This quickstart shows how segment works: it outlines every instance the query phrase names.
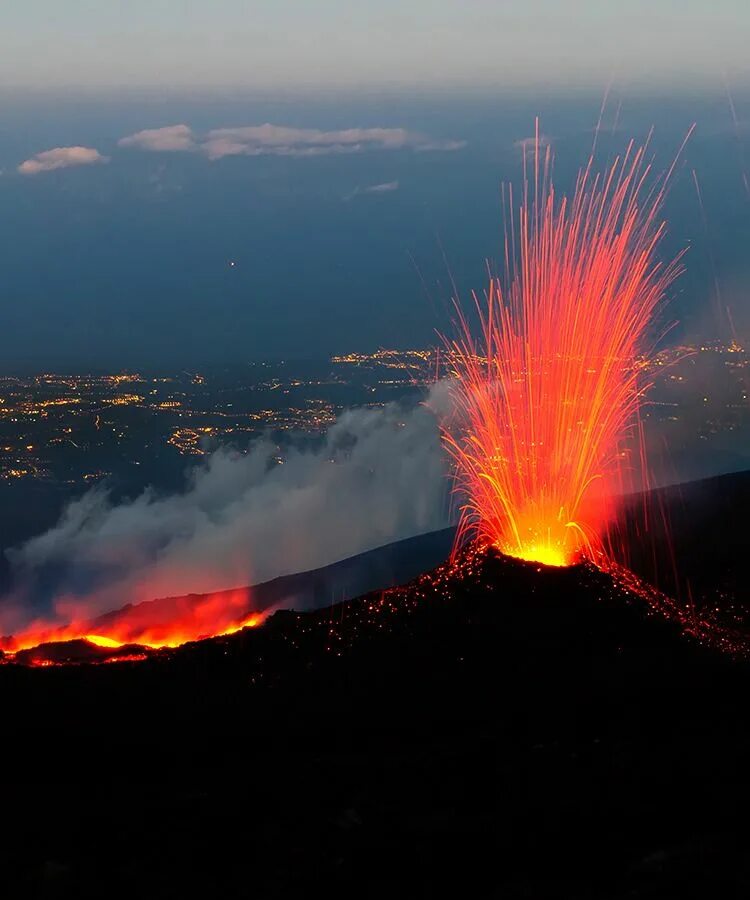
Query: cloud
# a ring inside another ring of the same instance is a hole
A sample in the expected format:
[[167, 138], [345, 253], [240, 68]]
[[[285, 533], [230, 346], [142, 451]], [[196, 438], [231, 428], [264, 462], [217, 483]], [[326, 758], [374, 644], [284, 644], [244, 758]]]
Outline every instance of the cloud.
[[[522, 151], [523, 154], [534, 152], [537, 145], [537, 136], [532, 136], [519, 139], [514, 142], [514, 147]], [[548, 135], [538, 134], [538, 146], [540, 150], [544, 150], [552, 144], [551, 140]]]
[[398, 190], [400, 185], [398, 180], [373, 185], [363, 189], [362, 193], [371, 194], [378, 194], [394, 192]]
[[118, 146], [125, 147], [130, 147], [157, 152], [177, 152], [194, 150], [196, 146], [194, 136], [190, 127], [184, 124], [179, 124], [153, 129], [146, 129], [118, 140]]
[[417, 144], [414, 148], [416, 152], [451, 152], [463, 149], [467, 146], [467, 141], [463, 140], [429, 140], [422, 143]]
[[431, 140], [418, 133], [402, 128], [356, 128], [332, 131], [279, 126], [268, 123], [257, 126], [215, 129], [209, 132], [201, 148], [211, 160], [233, 155], [264, 155], [307, 156], [363, 152], [369, 150], [394, 150], [410, 148], [416, 150], [455, 150], [465, 146], [465, 142]]
[[446, 459], [440, 443], [436, 412], [450, 400], [442, 384], [432, 389], [429, 407], [392, 405], [376, 410], [351, 410], [342, 415], [316, 450], [294, 445], [280, 457], [279, 447], [269, 439], [260, 439], [246, 455], [224, 449], [217, 451], [191, 473], [184, 492], [160, 497], [148, 490], [133, 500], [115, 506], [106, 491], [94, 490], [68, 506], [56, 526], [10, 553], [17, 590], [0, 605], [0, 634], [11, 631], [35, 615], [56, 619], [74, 614], [85, 617], [139, 601], [263, 582], [277, 576], [318, 567], [402, 538], [447, 526], [450, 506]]
[[69, 147], [60, 147], [39, 153], [28, 159], [18, 166], [18, 172], [24, 175], [34, 175], [39, 173], [77, 166], [105, 163], [109, 161], [107, 157], [102, 156], [97, 149], [80, 146], [73, 146]]
[[343, 197], [344, 201], [349, 201], [360, 195], [367, 194], [381, 194], [394, 192], [399, 190], [400, 185], [398, 180], [382, 183], [369, 186], [363, 188], [358, 186], [352, 191]]
[[373, 128], [326, 131], [278, 126], [267, 123], [259, 126], [215, 129], [209, 133], [203, 147], [209, 158], [216, 159], [226, 155], [256, 155], [270, 153], [281, 155], [303, 156], [333, 153], [346, 153], [359, 152], [366, 149], [401, 149], [412, 145], [419, 138], [402, 128]]
[[144, 130], [122, 138], [118, 143], [120, 147], [131, 147], [158, 152], [170, 151], [175, 152], [200, 151], [213, 161], [230, 156], [249, 156], [272, 155], [296, 157], [307, 157], [334, 154], [349, 154], [375, 150], [411, 149], [417, 152], [458, 150], [465, 146], [465, 142], [452, 140], [435, 140], [403, 128], [356, 128], [331, 131], [267, 124], [213, 129], [199, 138], [188, 125], [182, 124]]

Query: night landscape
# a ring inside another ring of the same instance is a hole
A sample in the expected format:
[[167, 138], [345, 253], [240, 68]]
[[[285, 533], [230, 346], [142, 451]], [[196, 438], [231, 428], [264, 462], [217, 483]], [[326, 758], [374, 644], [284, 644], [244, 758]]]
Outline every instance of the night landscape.
[[595, 900], [750, 896], [750, 734], [745, 709], [750, 680], [750, 304], [750, 69], [745, 56], [750, 14], [740, 3], [633, 2], [626, 10], [594, 3], [288, 2], [36, 3], [6, 9], [0, 34], [0, 199], [0, 693], [3, 702], [1, 883], [10, 897], [454, 897]]

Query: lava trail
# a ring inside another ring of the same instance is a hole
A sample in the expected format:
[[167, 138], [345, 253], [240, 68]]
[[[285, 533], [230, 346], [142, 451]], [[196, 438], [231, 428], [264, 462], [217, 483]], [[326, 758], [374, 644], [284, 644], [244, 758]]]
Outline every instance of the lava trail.
[[229, 635], [242, 629], [259, 625], [270, 612], [253, 610], [253, 598], [251, 589], [238, 589], [209, 594], [170, 598], [128, 606], [92, 619], [80, 619], [64, 625], [43, 621], [33, 622], [21, 632], [10, 637], [0, 638], [0, 649], [7, 659], [13, 659], [17, 653], [43, 645], [85, 641], [99, 648], [115, 650], [125, 647], [136, 646], [150, 649], [173, 648], [202, 638]]

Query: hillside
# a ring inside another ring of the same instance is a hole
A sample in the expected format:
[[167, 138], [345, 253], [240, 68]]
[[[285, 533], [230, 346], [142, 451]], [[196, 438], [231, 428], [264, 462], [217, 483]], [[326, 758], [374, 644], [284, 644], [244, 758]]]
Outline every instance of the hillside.
[[581, 898], [747, 896], [747, 808], [750, 735], [746, 724], [747, 664], [694, 642], [640, 599], [590, 567], [550, 570], [469, 549], [459, 565], [439, 568], [402, 588], [309, 612], [277, 612], [261, 627], [155, 654], [141, 663], [44, 669], [7, 666], [0, 670], [7, 735], [4, 746], [8, 779], [3, 805], [11, 836], [0, 848], [0, 862], [8, 881], [37, 896], [96, 896], [106, 881], [139, 896], [235, 895], [360, 897], [473, 896]]

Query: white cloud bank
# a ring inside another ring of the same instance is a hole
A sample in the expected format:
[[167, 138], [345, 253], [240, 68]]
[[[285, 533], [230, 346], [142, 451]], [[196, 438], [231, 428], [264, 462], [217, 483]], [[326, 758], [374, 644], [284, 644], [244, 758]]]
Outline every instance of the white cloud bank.
[[370, 150], [388, 150], [411, 149], [417, 152], [444, 152], [462, 149], [467, 142], [452, 140], [436, 140], [403, 128], [356, 128], [330, 131], [265, 124], [259, 125], [213, 129], [203, 136], [197, 136], [189, 126], [182, 124], [146, 130], [121, 138], [119, 146], [158, 152], [200, 152], [213, 161], [230, 156], [249, 156], [272, 155], [300, 157], [364, 152]]
[[188, 151], [195, 148], [195, 141], [191, 128], [184, 124], [179, 124], [155, 129], [146, 129], [121, 139], [117, 144], [122, 147], [130, 147], [157, 152], [173, 152]]
[[80, 146], [73, 146], [69, 147], [60, 147], [41, 152], [26, 160], [18, 166], [18, 172], [23, 175], [34, 175], [45, 172], [71, 167], [104, 163], [108, 162], [108, 158], [101, 155], [97, 149]]

